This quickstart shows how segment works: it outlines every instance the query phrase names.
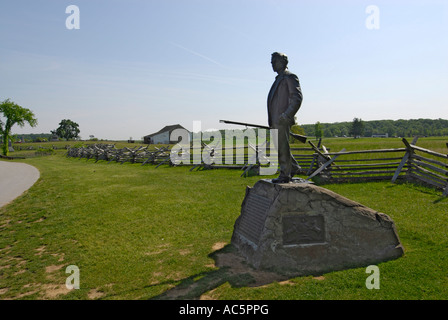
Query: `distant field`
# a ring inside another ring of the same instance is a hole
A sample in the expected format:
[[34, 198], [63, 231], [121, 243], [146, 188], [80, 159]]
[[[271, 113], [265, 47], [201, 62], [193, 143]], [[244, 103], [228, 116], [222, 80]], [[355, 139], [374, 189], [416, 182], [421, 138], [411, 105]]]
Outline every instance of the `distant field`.
[[[29, 191], [9, 205], [0, 209], [0, 299], [150, 299], [176, 297], [212, 299], [420, 299], [446, 299], [448, 295], [448, 232], [448, 199], [441, 196], [441, 191], [412, 184], [383, 182], [329, 184], [324, 187], [388, 215], [395, 221], [398, 233], [405, 248], [405, 256], [399, 259], [379, 264], [381, 284], [380, 290], [368, 290], [365, 285], [367, 275], [364, 267], [319, 275], [287, 279], [271, 277], [263, 283], [256, 282], [250, 273], [229, 274], [226, 269], [216, 267], [213, 253], [228, 250], [235, 220], [239, 214], [246, 186], [253, 186], [260, 176], [240, 178], [241, 171], [221, 169], [190, 172], [187, 167], [156, 166], [125, 163], [121, 164], [64, 157], [64, 150], [57, 150], [54, 155], [32, 157], [21, 161], [35, 166], [41, 171], [41, 178]], [[332, 151], [369, 149], [404, 147], [400, 139], [362, 139], [334, 138], [323, 140], [323, 144]], [[446, 154], [448, 138], [420, 138], [416, 145]], [[68, 291], [65, 286], [67, 275], [64, 270], [70, 265], [77, 265], [80, 271], [80, 289]], [[119, 142], [116, 147], [134, 147], [138, 145]], [[31, 155], [32, 151], [20, 151], [10, 155]], [[52, 142], [40, 145], [47, 148]]]
[[[349, 138], [326, 138], [322, 140], [322, 144], [330, 148], [334, 153], [345, 147], [348, 151], [361, 150], [383, 149], [396, 148], [402, 148], [406, 146], [402, 143], [402, 138], [361, 138], [357, 139]], [[420, 137], [415, 145], [444, 154], [448, 154], [448, 148], [446, 144], [448, 143], [448, 137]], [[405, 137], [411, 143], [414, 137]]]

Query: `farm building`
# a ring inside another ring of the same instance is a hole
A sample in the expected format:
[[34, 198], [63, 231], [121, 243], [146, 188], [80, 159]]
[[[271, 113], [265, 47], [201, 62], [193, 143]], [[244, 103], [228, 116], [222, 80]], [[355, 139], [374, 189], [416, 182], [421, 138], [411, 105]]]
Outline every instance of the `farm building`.
[[178, 124], [173, 125], [165, 126], [164, 128], [157, 132], [146, 136], [144, 136], [144, 143], [147, 144], [174, 144], [180, 142], [176, 139], [177, 140], [170, 140], [171, 133], [176, 129], [182, 129], [187, 131], [188, 132], [185, 128]]
[[384, 133], [386, 134], [372, 134], [373, 139], [374, 138], [379, 138], [377, 137], [383, 138], [387, 138], [389, 137], [388, 133]]

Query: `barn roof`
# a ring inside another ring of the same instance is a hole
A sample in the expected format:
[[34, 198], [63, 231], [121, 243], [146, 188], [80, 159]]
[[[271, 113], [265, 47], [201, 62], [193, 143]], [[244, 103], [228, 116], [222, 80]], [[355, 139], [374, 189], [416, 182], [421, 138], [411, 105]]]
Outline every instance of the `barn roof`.
[[184, 127], [178, 124], [174, 124], [176, 125], [172, 125], [166, 126], [157, 132], [150, 134], [144, 137], [152, 137], [159, 134], [166, 132], [170, 132], [176, 129], [182, 129], [187, 130]]

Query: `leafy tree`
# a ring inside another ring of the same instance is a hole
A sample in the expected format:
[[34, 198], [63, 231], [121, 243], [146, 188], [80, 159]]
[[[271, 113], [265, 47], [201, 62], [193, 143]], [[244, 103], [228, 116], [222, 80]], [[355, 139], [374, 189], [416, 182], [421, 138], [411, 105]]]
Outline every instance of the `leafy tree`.
[[[303, 128], [296, 124], [295, 123], [292, 127], [291, 125], [291, 130], [289, 130], [293, 133], [301, 135], [305, 135], [305, 130]], [[290, 143], [297, 143], [296, 139], [291, 136], [290, 137], [289, 139]]]
[[362, 136], [364, 132], [364, 124], [361, 118], [354, 118], [352, 124], [351, 134], [356, 138]]
[[322, 138], [323, 132], [322, 127], [319, 121], [317, 123], [316, 121], [315, 128], [315, 135], [316, 139]]
[[22, 127], [27, 123], [32, 127], [34, 127], [38, 124], [34, 114], [31, 110], [22, 107], [13, 102], [8, 99], [0, 102], [0, 116], [2, 116], [6, 119], [2, 120], [0, 117], [0, 133], [2, 137], [2, 148], [4, 156], [9, 154], [8, 142], [11, 138], [11, 128], [16, 124]]
[[55, 130], [51, 131], [52, 134], [56, 134], [58, 137], [66, 139], [67, 141], [70, 139], [78, 138], [80, 133], [79, 126], [78, 124], [68, 119], [64, 119], [59, 123], [59, 127]]

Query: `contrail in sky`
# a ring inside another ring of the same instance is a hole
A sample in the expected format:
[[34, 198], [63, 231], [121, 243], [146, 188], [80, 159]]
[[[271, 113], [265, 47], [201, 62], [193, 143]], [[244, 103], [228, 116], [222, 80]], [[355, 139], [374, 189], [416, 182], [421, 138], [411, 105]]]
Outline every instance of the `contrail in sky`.
[[217, 65], [222, 66], [224, 66], [223, 65], [216, 61], [210, 58], [192, 50], [187, 48], [183, 46], [173, 42], [168, 42], [171, 44], [188, 52], [192, 54], [202, 58]]

